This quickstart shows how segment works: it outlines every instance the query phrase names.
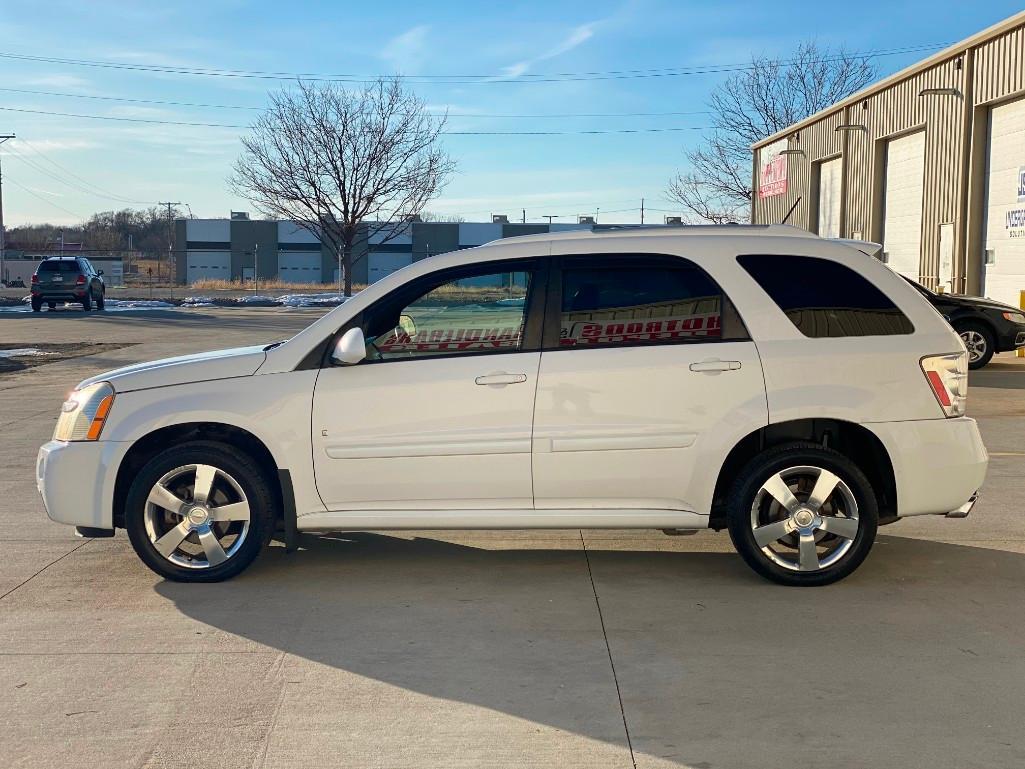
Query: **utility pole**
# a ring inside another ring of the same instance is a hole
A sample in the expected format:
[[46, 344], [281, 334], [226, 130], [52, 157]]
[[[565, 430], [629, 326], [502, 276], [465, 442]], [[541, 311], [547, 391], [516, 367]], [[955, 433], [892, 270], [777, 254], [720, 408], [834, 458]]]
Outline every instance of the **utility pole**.
[[[0, 280], [6, 285], [4, 268], [5, 246], [5, 232], [3, 218], [2, 173], [2, 167], [0, 167]], [[0, 135], [0, 144], [10, 139], [16, 138], [13, 133], [8, 135]]]
[[525, 209], [526, 208], [522, 209], [522, 216], [521, 223], [525, 224], [526, 222], [526, 218]]
[[641, 198], [640, 219], [640, 224], [642, 225], [644, 224], [645, 206], [645, 201], [643, 197]]
[[[174, 206], [181, 205], [181, 202], [159, 202], [158, 205], [167, 206], [168, 228], [168, 272], [169, 282], [174, 283], [174, 277], [172, 273], [173, 265], [173, 230], [172, 211]], [[159, 276], [159, 264], [158, 266], [158, 278]]]
[[258, 259], [259, 243], [256, 243], [254, 247], [254, 295], [258, 293]]

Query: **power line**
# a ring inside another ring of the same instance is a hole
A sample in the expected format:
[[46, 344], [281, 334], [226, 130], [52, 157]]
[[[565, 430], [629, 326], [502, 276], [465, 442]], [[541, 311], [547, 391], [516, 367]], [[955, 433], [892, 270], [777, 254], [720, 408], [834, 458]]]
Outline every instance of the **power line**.
[[[674, 117], [712, 114], [707, 110], [690, 111], [644, 112], [570, 113], [527, 114], [435, 111], [430, 112], [435, 115], [446, 115], [450, 117], [492, 119], [540, 119], [563, 118], [607, 118], [630, 117]], [[5, 92], [66, 98], [133, 103], [164, 106], [261, 111], [266, 107], [246, 105], [211, 103], [201, 103], [133, 98], [104, 95], [82, 94], [0, 87], [0, 92]]]
[[10, 149], [9, 155], [33, 170], [64, 186], [85, 194], [108, 199], [125, 204], [145, 204], [149, 201], [137, 201], [104, 193], [102, 190], [86, 183], [79, 183], [72, 179], [67, 178], [39, 164], [33, 160]]
[[[453, 85], [484, 84], [527, 84], [590, 80], [611, 80], [672, 77], [714, 74], [755, 69], [760, 65], [745, 63], [700, 65], [642, 70], [622, 70], [554, 73], [549, 75], [528, 73], [515, 77], [502, 74], [475, 75], [459, 74], [446, 75], [440, 74], [403, 76], [410, 83]], [[390, 74], [368, 75], [261, 71], [160, 65], [154, 64], [133, 64], [84, 59], [65, 58], [0, 52], [0, 58], [14, 60], [129, 71], [198, 76], [268, 80], [293, 80], [371, 83], [382, 77], [394, 77]], [[895, 48], [846, 53], [845, 57], [876, 58], [945, 48], [947, 44], [924, 44]], [[816, 60], [824, 62], [835, 61], [841, 57], [832, 56]], [[779, 64], [793, 64], [794, 60], [780, 60]]]
[[[606, 129], [559, 131], [444, 131], [444, 135], [465, 136], [544, 136], [622, 134], [678, 132], [707, 130], [702, 126], [678, 127], [620, 129]], [[0, 110], [13, 112], [85, 119], [180, 126], [229, 128], [247, 130], [251, 126], [236, 124], [203, 123], [198, 122], [163, 120], [152, 118], [134, 118], [96, 115], [0, 106]]]
[[[156, 202], [131, 199], [115, 193], [85, 179], [61, 164], [45, 155], [29, 141], [23, 138], [19, 142], [25, 145], [32, 152], [41, 159], [65, 174], [78, 181], [79, 185], [72, 184], [72, 186], [84, 186], [86, 192], [124, 203], [147, 205], [151, 205]], [[28, 161], [23, 156], [21, 159]]]
[[40, 195], [23, 185], [14, 179], [8, 177], [8, 181], [21, 189], [28, 194], [49, 205], [79, 219], [84, 221], [86, 218], [57, 204], [43, 196]]

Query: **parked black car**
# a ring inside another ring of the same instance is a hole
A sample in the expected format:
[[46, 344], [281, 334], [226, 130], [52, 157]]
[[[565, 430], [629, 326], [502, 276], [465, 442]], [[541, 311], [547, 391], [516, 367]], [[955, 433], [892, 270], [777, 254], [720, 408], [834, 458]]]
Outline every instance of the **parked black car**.
[[41, 261], [31, 279], [31, 304], [33, 312], [39, 312], [45, 302], [52, 311], [58, 301], [81, 303], [86, 311], [92, 310], [94, 302], [97, 310], [103, 310], [105, 301], [105, 284], [102, 276], [104, 271], [96, 271], [86, 257], [51, 257]]
[[1013, 306], [982, 297], [935, 293], [912, 280], [908, 280], [948, 321], [961, 337], [969, 353], [969, 368], [978, 369], [988, 364], [994, 353], [1016, 350], [1025, 346], [1025, 311]]

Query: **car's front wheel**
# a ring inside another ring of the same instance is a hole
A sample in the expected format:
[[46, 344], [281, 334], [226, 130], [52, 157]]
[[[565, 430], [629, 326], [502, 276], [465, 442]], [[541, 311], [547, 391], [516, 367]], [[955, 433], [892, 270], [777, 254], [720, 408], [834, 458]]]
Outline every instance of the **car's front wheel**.
[[969, 355], [969, 368], [973, 370], [980, 369], [989, 363], [995, 352], [995, 338], [989, 328], [979, 323], [966, 323], [957, 327], [957, 332], [964, 343]]
[[767, 450], [750, 461], [734, 482], [728, 505], [728, 525], [732, 541], [745, 562], [760, 575], [782, 584], [797, 586], [816, 586], [832, 583], [852, 573], [868, 555], [874, 541], [878, 524], [877, 501], [870, 482], [856, 465], [838, 452], [810, 443], [794, 443]]
[[146, 565], [166, 579], [184, 582], [215, 582], [233, 577], [249, 566], [269, 539], [273, 529], [275, 498], [263, 471], [251, 458], [227, 445], [208, 441], [195, 441], [163, 451], [147, 463], [133, 481], [126, 500], [125, 525], [134, 549]]

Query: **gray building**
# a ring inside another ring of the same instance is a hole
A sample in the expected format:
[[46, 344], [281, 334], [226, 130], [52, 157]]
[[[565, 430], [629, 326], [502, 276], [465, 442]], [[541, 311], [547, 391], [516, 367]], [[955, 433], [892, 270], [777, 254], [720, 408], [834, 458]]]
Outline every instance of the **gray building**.
[[788, 222], [826, 236], [864, 239], [883, 243], [883, 257], [892, 268], [934, 289], [982, 294], [1017, 305], [1025, 284], [1025, 11], [913, 65], [754, 145], [752, 222], [779, 223], [792, 211]]
[[[295, 283], [332, 283], [338, 280], [338, 257], [314, 235], [292, 222], [255, 220], [243, 213], [233, 212], [229, 219], [180, 219], [176, 221], [175, 279], [180, 283], [189, 284], [201, 279], [249, 280], [256, 276], [259, 280], [272, 279]], [[353, 268], [353, 283], [369, 284], [402, 267], [428, 256], [480, 245], [500, 238], [568, 229], [592, 229], [592, 224], [525, 224], [497, 221], [493, 222], [407, 222], [396, 232], [367, 234], [368, 225], [357, 238]]]

